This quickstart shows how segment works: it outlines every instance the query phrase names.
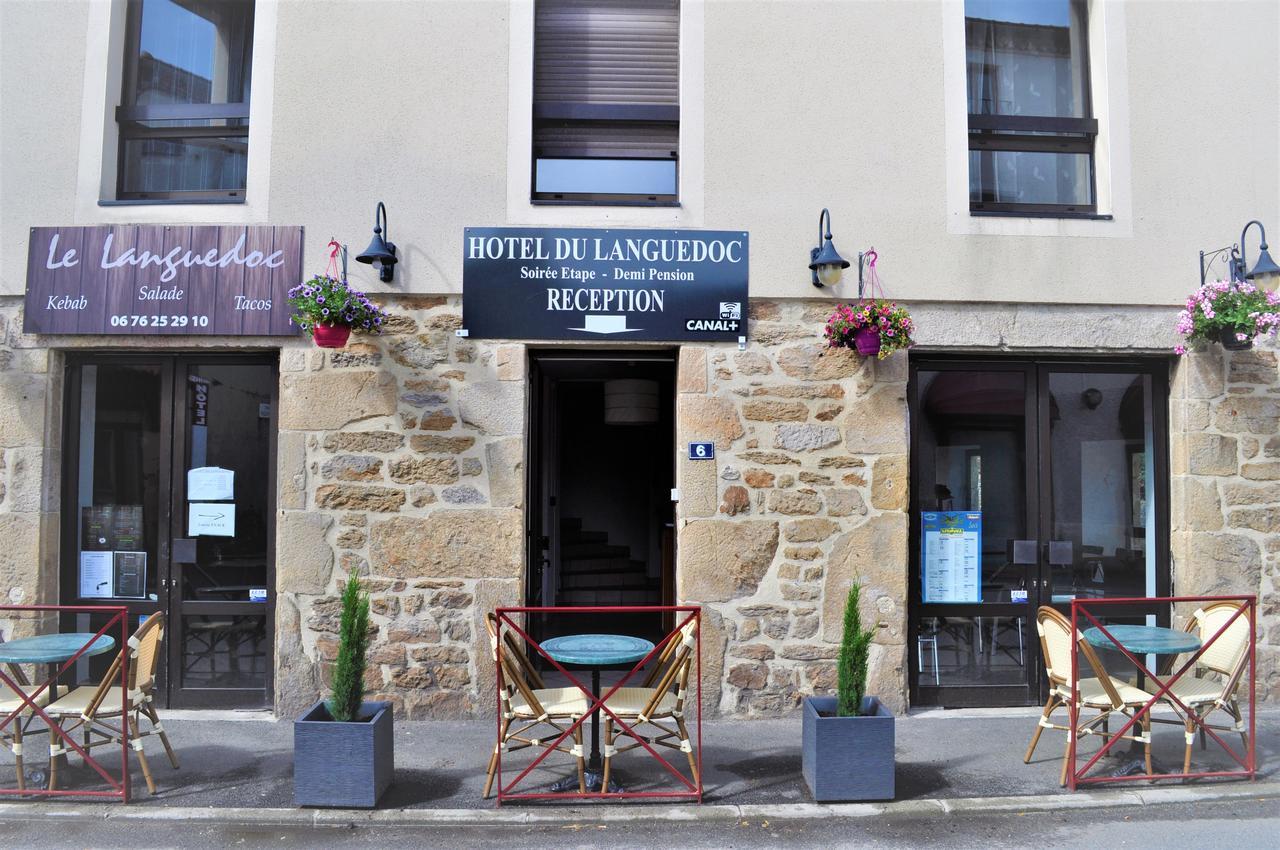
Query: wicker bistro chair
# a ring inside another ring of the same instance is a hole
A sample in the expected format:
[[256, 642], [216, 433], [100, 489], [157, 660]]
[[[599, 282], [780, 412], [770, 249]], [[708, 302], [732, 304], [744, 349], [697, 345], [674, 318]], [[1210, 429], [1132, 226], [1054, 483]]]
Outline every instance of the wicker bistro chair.
[[[1111, 714], [1117, 712], [1129, 717], [1151, 699], [1149, 694], [1107, 674], [1094, 648], [1077, 632], [1075, 638], [1082, 657], [1094, 674], [1092, 678], [1081, 678], [1078, 683], [1079, 703], [1076, 709], [1096, 709], [1100, 714], [1088, 720], [1078, 719], [1075, 728], [1055, 724], [1050, 721], [1051, 714], [1060, 707], [1073, 708], [1073, 700], [1070, 680], [1071, 664], [1071, 625], [1068, 619], [1051, 607], [1043, 606], [1037, 611], [1036, 622], [1051, 691], [1024, 758], [1024, 763], [1029, 763], [1044, 728], [1067, 731], [1068, 736], [1060, 777], [1060, 785], [1066, 784], [1072, 738], [1093, 734], [1108, 738], [1115, 736], [1107, 730]], [[1151, 720], [1149, 712], [1139, 718], [1141, 734], [1118, 736], [1144, 744], [1146, 773], [1151, 774]]]
[[[621, 687], [606, 702], [608, 709], [621, 720], [626, 720], [633, 728], [618, 733], [619, 737], [634, 738], [634, 743], [615, 747], [615, 724], [613, 716], [605, 712], [605, 742], [603, 750], [603, 766], [602, 789], [608, 789], [613, 756], [642, 746], [642, 742], [680, 750], [686, 754], [695, 785], [699, 781], [696, 758], [684, 718], [689, 678], [698, 634], [698, 619], [692, 619], [680, 628], [678, 636], [667, 642], [642, 687]], [[652, 727], [653, 731], [642, 735], [634, 726]], [[674, 724], [675, 729], [658, 721]]]
[[[499, 737], [489, 762], [483, 796], [486, 800], [490, 795], [500, 752], [512, 752], [531, 747], [550, 748], [576, 758], [580, 794], [586, 792], [582, 724], [573, 729], [573, 746], [553, 745], [569, 725], [587, 713], [589, 705], [586, 695], [576, 687], [548, 688], [510, 631], [503, 636], [501, 659], [503, 686], [500, 692], [502, 715]], [[495, 666], [498, 662], [498, 621], [494, 614], [488, 613], [485, 619]], [[543, 737], [534, 737], [529, 733], [544, 725], [556, 731]]]
[[[18, 790], [25, 790], [24, 762], [23, 757], [23, 738], [25, 725], [29, 724], [34, 713], [29, 705], [25, 704], [20, 693], [7, 685], [0, 681], [0, 721], [21, 708], [7, 727], [0, 731], [0, 743], [9, 748], [14, 755]], [[51, 686], [47, 688], [32, 701], [41, 708], [47, 708]], [[17, 685], [29, 697], [39, 686], [27, 686], [20, 680]]]
[[[1241, 613], [1197, 660], [1195, 670], [1171, 684], [1169, 691], [1195, 714], [1189, 717], [1178, 704], [1166, 696], [1163, 700], [1184, 716], [1186, 745], [1182, 772], [1189, 773], [1191, 754], [1197, 725], [1203, 723], [1210, 714], [1220, 708], [1232, 716], [1234, 723], [1231, 727], [1203, 724], [1216, 731], [1233, 731], [1240, 734], [1244, 747], [1248, 748], [1248, 738], [1243, 722], [1243, 715], [1237, 701], [1237, 693], [1248, 661], [1250, 620], [1247, 615]], [[1237, 603], [1224, 601], [1211, 604], [1196, 610], [1186, 627], [1187, 632], [1196, 632], [1203, 643], [1207, 643], [1242, 606]], [[1152, 682], [1145, 685], [1152, 695], [1159, 690]], [[1202, 749], [1206, 738], [1203, 726], [1200, 731]], [[1170, 669], [1175, 669], [1183, 663], [1180, 657]]]
[[[158, 613], [149, 616], [116, 656], [98, 685], [77, 687], [50, 705], [46, 711], [67, 735], [80, 729], [83, 737], [82, 746], [87, 750], [104, 745], [121, 743], [124, 726], [128, 726], [129, 744], [137, 755], [149, 792], [155, 795], [156, 787], [143, 747], [142, 738], [155, 734], [160, 738], [172, 767], [178, 770], [179, 762], [153, 705], [153, 692], [165, 626], [164, 614]], [[56, 788], [58, 757], [67, 751], [60, 738], [50, 733], [50, 788]], [[127, 689], [128, 706], [122, 712], [116, 682], [126, 652], [128, 652]], [[145, 717], [151, 728], [143, 732], [140, 723]]]

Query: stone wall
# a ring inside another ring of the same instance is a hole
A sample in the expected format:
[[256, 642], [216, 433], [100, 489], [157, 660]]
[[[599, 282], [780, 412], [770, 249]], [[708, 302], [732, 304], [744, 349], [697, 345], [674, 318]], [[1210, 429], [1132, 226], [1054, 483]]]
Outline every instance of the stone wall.
[[383, 336], [357, 337], [342, 350], [305, 349], [285, 352], [281, 362], [277, 574], [277, 710], [289, 717], [314, 699], [336, 655], [340, 585], [351, 572], [364, 576], [371, 593], [372, 636], [367, 683], [376, 698], [393, 701], [398, 713], [411, 719], [467, 716], [492, 711], [495, 685], [482, 613], [522, 599], [525, 396], [524, 346], [472, 342], [454, 333], [462, 325], [459, 299], [411, 297], [394, 300]]
[[1216, 345], [1179, 359], [1171, 386], [1171, 515], [1174, 593], [1180, 595], [1258, 595], [1258, 697], [1272, 701], [1280, 699], [1280, 428], [1280, 380], [1274, 346], [1232, 353]]
[[906, 397], [907, 359], [901, 352], [882, 361], [861, 358], [849, 350], [826, 350], [817, 340], [830, 303], [757, 301], [751, 304], [750, 347], [681, 347], [677, 402], [677, 448], [695, 440], [715, 440], [717, 461], [691, 461], [678, 452], [678, 590], [681, 601], [705, 604], [707, 626], [703, 647], [705, 711], [749, 715], [779, 715], [794, 710], [803, 694], [831, 692], [845, 600], [852, 579], [862, 583], [862, 617], [878, 627], [872, 652], [869, 690], [899, 713], [906, 705], [906, 647], [908, 440]]

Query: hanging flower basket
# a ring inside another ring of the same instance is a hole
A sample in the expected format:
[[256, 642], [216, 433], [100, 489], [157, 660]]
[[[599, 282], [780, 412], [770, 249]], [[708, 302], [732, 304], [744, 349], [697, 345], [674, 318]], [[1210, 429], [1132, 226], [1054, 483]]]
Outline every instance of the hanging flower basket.
[[[859, 282], [859, 300], [855, 303], [838, 306], [827, 321], [824, 332], [829, 347], [853, 348], [860, 356], [884, 359], [895, 351], [908, 348], [915, 344], [910, 335], [914, 332], [914, 325], [906, 309], [885, 298], [876, 267], [878, 256], [873, 248], [865, 253], [869, 260], [865, 290], [861, 278]], [[869, 292], [872, 297], [862, 298], [863, 291]]]
[[313, 340], [318, 347], [327, 348], [343, 348], [347, 343], [351, 333], [351, 326], [344, 324], [316, 324], [312, 329]]
[[1251, 348], [1255, 339], [1265, 336], [1274, 336], [1280, 323], [1280, 294], [1258, 289], [1253, 283], [1246, 281], [1220, 281], [1206, 282], [1188, 298], [1185, 309], [1179, 314], [1176, 330], [1186, 338], [1185, 343], [1175, 346], [1175, 353], [1185, 354], [1189, 348], [1215, 342], [1220, 343], [1225, 350], [1237, 351]]
[[325, 274], [315, 276], [289, 290], [288, 300], [294, 312], [290, 320], [313, 338], [317, 346], [325, 348], [341, 348], [346, 345], [351, 333], [379, 334], [387, 315], [383, 309], [369, 300], [365, 294], [351, 288], [337, 270], [336, 257], [340, 247], [335, 240], [328, 243], [332, 250], [329, 266]]

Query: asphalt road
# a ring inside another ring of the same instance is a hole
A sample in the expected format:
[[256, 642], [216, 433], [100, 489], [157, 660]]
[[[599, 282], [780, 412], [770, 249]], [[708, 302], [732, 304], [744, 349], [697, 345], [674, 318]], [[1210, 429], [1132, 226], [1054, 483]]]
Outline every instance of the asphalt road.
[[1280, 847], [1280, 800], [1244, 799], [1230, 802], [1114, 808], [1096, 812], [1073, 810], [1056, 813], [1016, 813], [766, 821], [673, 822], [645, 820], [606, 824], [550, 824], [531, 826], [388, 826], [276, 828], [158, 822], [150, 824], [104, 820], [60, 820], [0, 821], [0, 846], [56, 848], [255, 848], [418, 848], [644, 848], [877, 848], [1082, 848], [1227, 848], [1238, 850]]

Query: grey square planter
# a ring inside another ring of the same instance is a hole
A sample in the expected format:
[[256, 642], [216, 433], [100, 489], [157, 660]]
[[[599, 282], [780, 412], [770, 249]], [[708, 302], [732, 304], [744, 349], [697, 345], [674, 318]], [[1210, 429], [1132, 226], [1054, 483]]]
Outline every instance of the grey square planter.
[[319, 701], [294, 723], [294, 768], [295, 806], [373, 808], [382, 794], [390, 785], [394, 774], [394, 747], [392, 707], [390, 702], [362, 702], [360, 720], [345, 723], [331, 720], [324, 701]]
[[863, 716], [835, 717], [837, 705], [836, 697], [808, 697], [803, 700], [802, 730], [802, 773], [815, 801], [841, 801], [892, 800], [895, 792], [894, 717], [875, 697], [867, 696], [862, 701]]

